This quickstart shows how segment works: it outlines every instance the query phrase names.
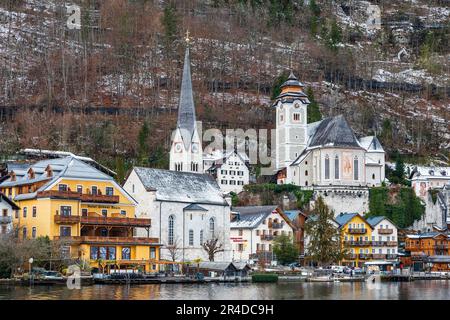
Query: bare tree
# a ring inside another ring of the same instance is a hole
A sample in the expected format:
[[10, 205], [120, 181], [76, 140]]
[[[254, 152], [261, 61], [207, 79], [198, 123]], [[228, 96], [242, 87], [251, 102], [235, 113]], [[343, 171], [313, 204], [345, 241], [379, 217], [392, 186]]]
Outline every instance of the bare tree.
[[202, 244], [202, 248], [207, 252], [209, 260], [213, 262], [216, 254], [224, 251], [223, 245], [219, 240], [219, 238], [215, 237], [214, 238], [207, 240]]
[[173, 262], [176, 262], [179, 258], [181, 256], [182, 248], [180, 244], [180, 242], [178, 238], [175, 238], [173, 242], [173, 244], [164, 246], [166, 247], [166, 248], [169, 252], [170, 257]]

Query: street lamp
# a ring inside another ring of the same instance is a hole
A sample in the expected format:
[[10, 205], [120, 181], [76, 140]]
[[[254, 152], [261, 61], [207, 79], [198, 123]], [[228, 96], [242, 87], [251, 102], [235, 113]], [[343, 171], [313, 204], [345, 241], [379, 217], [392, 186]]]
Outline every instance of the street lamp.
[[32, 282], [32, 265], [34, 261], [35, 260], [31, 257], [28, 262], [29, 262], [29, 270], [30, 286]]

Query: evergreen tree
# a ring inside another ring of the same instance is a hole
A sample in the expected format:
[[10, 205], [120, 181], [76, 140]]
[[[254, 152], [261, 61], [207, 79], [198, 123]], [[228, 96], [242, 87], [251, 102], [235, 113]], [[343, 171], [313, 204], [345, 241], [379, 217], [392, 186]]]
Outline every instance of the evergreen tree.
[[321, 196], [315, 202], [314, 210], [312, 214], [305, 224], [305, 233], [310, 239], [306, 249], [309, 259], [321, 265], [327, 265], [339, 262], [344, 257], [345, 253], [341, 245], [341, 240], [342, 238], [340, 230], [336, 228], [331, 222], [334, 218], [334, 212], [329, 209]]
[[281, 93], [281, 85], [288, 80], [289, 76], [287, 72], [284, 72], [278, 76], [275, 80], [272, 86], [272, 89], [271, 100], [275, 100], [277, 96]]
[[115, 164], [116, 180], [121, 184], [124, 182], [126, 173], [125, 165], [123, 157], [119, 156], [117, 156], [115, 160]]
[[138, 165], [143, 166], [148, 166], [149, 163], [148, 140], [150, 130], [147, 121], [144, 121], [144, 122], [139, 132], [138, 137], [138, 146], [137, 157]]
[[331, 24], [330, 31], [328, 35], [327, 44], [330, 49], [334, 51], [338, 51], [338, 44], [342, 42], [342, 31], [340, 27], [334, 19]]
[[294, 262], [298, 261], [298, 249], [294, 243], [292, 237], [285, 235], [281, 235], [274, 238], [273, 244], [273, 252], [276, 256], [278, 262], [283, 265]]
[[309, 3], [309, 8], [311, 16], [310, 19], [310, 32], [312, 36], [316, 35], [319, 28], [320, 17], [321, 11], [315, 0], [311, 0]]
[[178, 31], [178, 26], [179, 22], [175, 7], [171, 2], [164, 8], [163, 15], [161, 18], [161, 22], [163, 26], [164, 30], [164, 37], [166, 49], [171, 48], [172, 44], [176, 40]]
[[310, 102], [310, 103], [307, 107], [307, 123], [311, 123], [314, 122], [319, 121], [322, 119], [322, 115], [320, 111], [319, 106], [314, 96], [313, 89], [310, 87], [308, 87], [306, 93]]
[[391, 176], [392, 181], [390, 182], [401, 184], [405, 184], [405, 166], [401, 155], [397, 152], [396, 153], [396, 158], [395, 169], [393, 172], [393, 176]]

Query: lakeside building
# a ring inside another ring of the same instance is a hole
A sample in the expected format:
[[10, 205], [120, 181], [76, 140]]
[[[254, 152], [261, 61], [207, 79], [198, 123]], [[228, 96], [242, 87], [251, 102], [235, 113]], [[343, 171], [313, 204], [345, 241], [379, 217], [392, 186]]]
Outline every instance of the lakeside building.
[[2, 193], [0, 191], [0, 236], [7, 234], [11, 232], [13, 228], [13, 216], [17, 216], [20, 209], [21, 208], [12, 201], [12, 200]]
[[371, 242], [373, 228], [367, 220], [357, 213], [349, 213], [345, 214], [339, 214], [335, 219], [342, 233], [342, 246], [347, 249], [347, 254], [341, 264], [351, 267], [363, 267], [365, 262], [372, 260], [372, 240]]
[[281, 209], [277, 206], [272, 206], [257, 206], [233, 207], [230, 228], [230, 237], [232, 245], [232, 257], [233, 261], [255, 262], [262, 259], [268, 263], [277, 260], [273, 253], [273, 240], [280, 235], [294, 236], [295, 227], [291, 221]]
[[[173, 260], [172, 252], [176, 251], [176, 261], [192, 261], [196, 259], [208, 260], [207, 252], [202, 248], [202, 244], [208, 240], [218, 238], [224, 250], [216, 255], [215, 261], [230, 261], [230, 243], [229, 239], [230, 225], [230, 205], [231, 199], [225, 198], [216, 181], [211, 176], [206, 174], [137, 167], [135, 166], [125, 181], [124, 188], [138, 203], [136, 211], [137, 217], [141, 219], [151, 219], [152, 225], [150, 236], [160, 239], [164, 246], [161, 250], [161, 258], [167, 260]], [[138, 229], [138, 235], [146, 237], [146, 230]]]
[[378, 139], [372, 135], [358, 139], [346, 120], [342, 115], [326, 118], [320, 121], [307, 124], [307, 107], [310, 102], [304, 91], [304, 85], [291, 73], [288, 79], [281, 87], [281, 92], [272, 105], [276, 110], [276, 159], [277, 183], [282, 184], [290, 183], [314, 190], [314, 197], [321, 195], [328, 206], [338, 214], [345, 212], [368, 212], [368, 187], [380, 186], [385, 179], [385, 153]]
[[284, 210], [284, 212], [289, 219], [293, 224], [295, 228], [294, 235], [294, 240], [299, 251], [299, 254], [302, 261], [304, 259], [305, 249], [305, 223], [308, 216], [299, 210]]
[[0, 185], [0, 192], [6, 193], [21, 209], [15, 212], [13, 222], [20, 230], [18, 235], [22, 238], [34, 238], [47, 235], [50, 239], [62, 241], [65, 245], [63, 249], [67, 258], [85, 260], [94, 268], [125, 268], [138, 266], [149, 272], [158, 271], [159, 250], [160, 246], [158, 238], [132, 236], [136, 227], [143, 227], [149, 232], [152, 220], [135, 218], [136, 201], [111, 177], [79, 159], [71, 157], [59, 158], [40, 161], [30, 165], [11, 166], [7, 178]]
[[367, 221], [373, 228], [371, 236], [372, 244], [371, 252], [373, 260], [383, 260], [396, 261], [398, 254], [398, 229], [394, 223], [386, 217], [382, 216], [368, 217]]
[[430, 232], [419, 234], [412, 234], [406, 235], [405, 244], [405, 251], [409, 253], [412, 266], [414, 271], [422, 271], [426, 270], [428, 264], [431, 264], [431, 271], [450, 271], [450, 252], [449, 250], [450, 238], [447, 232], [434, 232]]

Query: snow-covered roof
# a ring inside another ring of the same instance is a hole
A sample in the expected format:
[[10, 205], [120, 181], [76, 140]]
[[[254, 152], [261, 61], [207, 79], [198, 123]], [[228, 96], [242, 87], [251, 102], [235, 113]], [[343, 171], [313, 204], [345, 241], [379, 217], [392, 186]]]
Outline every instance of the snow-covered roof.
[[260, 225], [264, 219], [266, 219], [271, 213], [277, 209], [277, 205], [271, 205], [269, 206], [255, 206], [237, 207], [233, 207], [232, 211], [238, 213], [237, 217], [230, 223], [230, 229], [253, 229]]
[[[46, 187], [55, 181], [60, 178], [87, 179], [103, 180], [108, 181], [113, 181], [113, 178], [90, 165], [76, 158], [69, 156], [70, 157], [42, 160], [30, 165], [26, 169], [20, 165], [20, 170], [15, 171], [14, 169], [8, 172], [11, 174], [15, 173], [15, 181], [13, 181], [11, 176], [0, 184], [1, 187], [10, 187], [27, 184], [30, 184], [43, 181], [49, 181], [37, 191], [45, 190]], [[46, 169], [48, 168], [52, 170], [52, 176], [48, 176]], [[30, 176], [28, 173], [31, 169], [34, 173], [34, 177]], [[13, 168], [15, 166], [8, 166], [8, 169]]]
[[446, 167], [426, 166], [415, 166], [411, 172], [410, 175], [410, 179], [417, 178], [421, 178], [425, 179], [432, 178], [446, 179], [450, 180], [450, 167]]
[[366, 136], [368, 137], [363, 137], [359, 139], [360, 144], [366, 151], [371, 152], [384, 152], [384, 150], [382, 146], [377, 137], [373, 136]]
[[187, 203], [206, 204], [228, 205], [223, 196], [219, 186], [214, 178], [206, 174], [174, 171], [140, 167], [135, 167], [134, 170], [145, 187], [149, 191], [156, 191], [156, 199], [163, 201], [183, 202]]
[[323, 119], [317, 127], [309, 143], [308, 147], [312, 147], [319, 146], [323, 147], [327, 146], [340, 147], [347, 147], [360, 148], [361, 146], [358, 141], [353, 131], [345, 119], [343, 115], [340, 115], [335, 117], [331, 117]]

